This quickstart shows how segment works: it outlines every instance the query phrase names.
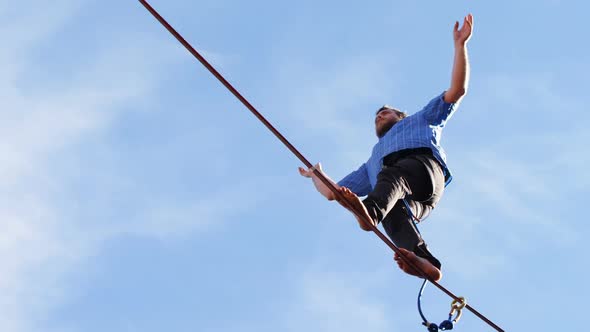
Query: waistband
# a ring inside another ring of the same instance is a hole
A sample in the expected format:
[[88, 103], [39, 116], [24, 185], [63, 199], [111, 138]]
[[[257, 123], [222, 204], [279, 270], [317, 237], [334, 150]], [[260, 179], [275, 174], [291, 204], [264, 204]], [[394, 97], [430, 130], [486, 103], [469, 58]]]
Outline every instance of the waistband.
[[392, 153], [384, 157], [382, 163], [384, 167], [389, 167], [399, 160], [411, 155], [427, 155], [433, 159], [441, 168], [443, 172], [445, 179], [445, 186], [451, 183], [452, 177], [449, 171], [434, 155], [431, 149], [426, 147], [422, 147], [420, 148], [404, 149]]
[[[428, 155], [432, 157], [436, 160], [431, 149], [426, 147], [420, 148], [405, 149], [394, 152], [388, 155], [383, 158], [383, 166], [391, 166], [397, 161], [408, 156], [413, 155]], [[438, 159], [437, 162], [438, 164]]]

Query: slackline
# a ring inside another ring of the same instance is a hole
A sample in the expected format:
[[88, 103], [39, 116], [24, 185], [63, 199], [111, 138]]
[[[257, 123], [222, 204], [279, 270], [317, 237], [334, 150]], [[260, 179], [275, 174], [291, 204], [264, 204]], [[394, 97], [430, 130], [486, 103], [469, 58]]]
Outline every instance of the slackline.
[[[314, 166], [269, 122], [246, 99], [198, 52], [146, 1], [144, 0], [138, 0], [171, 34], [204, 66], [239, 100], [301, 161], [308, 169]], [[463, 301], [463, 299], [455, 295], [437, 282], [428, 277], [425, 272], [405, 257], [398, 247], [387, 238], [371, 221], [364, 218], [360, 212], [353, 208], [339, 191], [325, 178], [321, 172], [314, 168], [314, 173], [336, 196], [339, 201], [344, 202], [347, 207], [359, 218], [388, 246], [404, 260], [410, 267], [419, 272], [423, 278], [429, 281], [455, 301]], [[466, 303], [464, 307], [499, 332], [505, 332], [500, 327]]]

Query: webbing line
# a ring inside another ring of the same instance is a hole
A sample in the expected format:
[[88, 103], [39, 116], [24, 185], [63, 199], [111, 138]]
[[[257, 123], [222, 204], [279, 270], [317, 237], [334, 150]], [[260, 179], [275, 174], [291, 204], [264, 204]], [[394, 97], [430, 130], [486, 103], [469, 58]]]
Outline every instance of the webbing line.
[[[254, 108], [221, 74], [174, 29], [147, 1], [143, 0], [138, 1], [203, 65], [237, 98], [295, 155], [307, 168], [314, 167], [297, 149]], [[441, 285], [427, 276], [425, 272], [410, 261], [402, 254], [398, 247], [394, 244], [369, 220], [364, 219], [362, 215], [352, 207], [344, 197], [320, 171], [314, 169], [314, 173], [336, 196], [339, 202], [343, 202], [357, 217], [361, 218], [366, 225], [386, 244], [404, 260], [408, 265], [421, 274], [423, 278], [428, 280], [446, 294], [456, 300], [460, 300], [458, 297]], [[470, 306], [466, 304], [466, 308], [499, 332], [504, 332], [504, 330]]]

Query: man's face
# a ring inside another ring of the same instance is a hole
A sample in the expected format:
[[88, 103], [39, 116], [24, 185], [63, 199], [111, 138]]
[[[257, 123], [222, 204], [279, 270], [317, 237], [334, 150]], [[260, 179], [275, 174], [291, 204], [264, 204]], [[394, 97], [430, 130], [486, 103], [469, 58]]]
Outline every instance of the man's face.
[[389, 109], [384, 109], [379, 111], [376, 115], [375, 121], [375, 125], [376, 135], [380, 138], [384, 136], [395, 124], [401, 120], [401, 118], [398, 113], [393, 110]]

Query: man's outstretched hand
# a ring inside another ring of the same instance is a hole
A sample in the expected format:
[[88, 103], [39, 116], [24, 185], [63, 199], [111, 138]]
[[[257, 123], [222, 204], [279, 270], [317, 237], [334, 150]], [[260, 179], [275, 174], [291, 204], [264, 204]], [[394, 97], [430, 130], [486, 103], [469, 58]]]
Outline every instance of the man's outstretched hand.
[[314, 172], [316, 170], [330, 183], [333, 188], [337, 189], [341, 188], [323, 172], [322, 168], [321, 163], [317, 163], [316, 165], [308, 169], [307, 170], [301, 167], [298, 168], [300, 175], [307, 178], [311, 178], [314, 185], [318, 191], [325, 197], [329, 200], [335, 200], [335, 195], [329, 187], [324, 183], [320, 179]]
[[[371, 227], [367, 225], [367, 221], [375, 225], [368, 213], [366, 208], [358, 196], [354, 194], [351, 190], [345, 187], [341, 187], [324, 174], [320, 162], [314, 166], [308, 169], [307, 170], [301, 167], [298, 168], [300, 175], [307, 178], [311, 178], [317, 190], [325, 197], [329, 200], [335, 200], [354, 214], [358, 221], [361, 228], [366, 231], [370, 231]], [[333, 189], [339, 191], [340, 195], [337, 195], [320, 180], [313, 170], [319, 171], [332, 185]]]
[[466, 44], [469, 40], [472, 34], [473, 30], [473, 14], [468, 14], [464, 19], [462, 27], [459, 30], [459, 21], [456, 22], [454, 28], [454, 42], [462, 46]]
[[313, 176], [314, 172], [316, 169], [321, 172], [322, 172], [322, 168], [321, 163], [317, 163], [316, 165], [312, 167], [307, 170], [301, 167], [298, 168], [300, 175], [301, 175], [307, 178], [311, 178]]

